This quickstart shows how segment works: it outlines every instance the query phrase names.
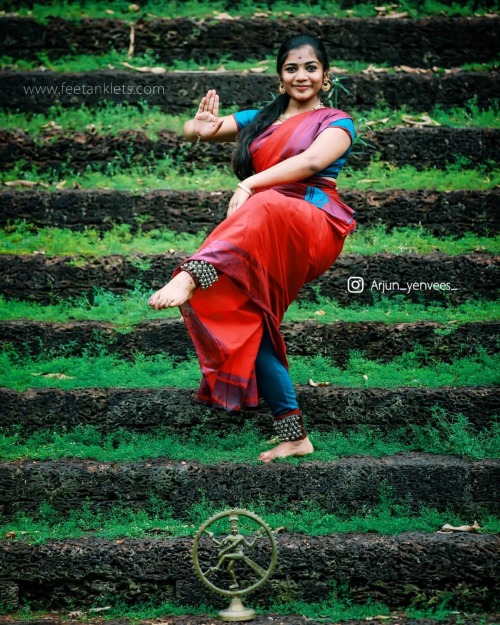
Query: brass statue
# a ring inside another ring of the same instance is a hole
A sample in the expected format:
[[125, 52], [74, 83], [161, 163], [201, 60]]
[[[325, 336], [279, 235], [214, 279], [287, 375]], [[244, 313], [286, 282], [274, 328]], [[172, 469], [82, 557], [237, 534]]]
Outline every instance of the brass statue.
[[[240, 597], [259, 588], [269, 579], [273, 572], [277, 561], [277, 548], [273, 533], [269, 526], [257, 515], [249, 511], [241, 509], [225, 510], [213, 516], [200, 527], [195, 537], [193, 548], [193, 561], [195, 569], [202, 582], [214, 591], [232, 598], [229, 608], [218, 613], [222, 620], [229, 621], [243, 621], [255, 618], [255, 611], [244, 607]], [[200, 550], [200, 540], [204, 535], [208, 536], [212, 545], [217, 546], [217, 564], [202, 568], [199, 560]], [[248, 551], [252, 549], [258, 541], [264, 540], [267, 536], [269, 556], [269, 563], [266, 569], [248, 555]], [[229, 522], [229, 534], [220, 539], [215, 537], [214, 532], [209, 531], [209, 527], [227, 517]], [[254, 537], [246, 537], [239, 530], [240, 517], [254, 522], [259, 528], [252, 532]], [[228, 588], [217, 585], [208, 578], [213, 577], [215, 573], [227, 573], [230, 579]], [[253, 582], [248, 579], [250, 570], [257, 579]], [[239, 579], [235, 570], [240, 574]]]

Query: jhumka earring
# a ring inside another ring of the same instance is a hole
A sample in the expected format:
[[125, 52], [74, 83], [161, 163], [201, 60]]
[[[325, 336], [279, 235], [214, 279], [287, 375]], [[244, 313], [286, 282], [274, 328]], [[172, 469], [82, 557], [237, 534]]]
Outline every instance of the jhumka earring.
[[279, 92], [282, 96], [285, 92], [285, 89], [282, 81], [281, 83], [280, 81], [279, 86]]
[[329, 79], [325, 79], [321, 88], [323, 92], [328, 92], [331, 88], [331, 83]]

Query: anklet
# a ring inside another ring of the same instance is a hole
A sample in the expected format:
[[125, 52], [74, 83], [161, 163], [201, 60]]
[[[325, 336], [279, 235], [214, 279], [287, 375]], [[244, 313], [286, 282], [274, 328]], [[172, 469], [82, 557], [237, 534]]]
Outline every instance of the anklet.
[[213, 285], [218, 279], [217, 271], [213, 265], [205, 261], [191, 260], [180, 266], [180, 269], [190, 274], [197, 286], [204, 290]]
[[304, 439], [308, 436], [304, 427], [302, 414], [299, 408], [287, 414], [274, 417], [274, 424], [276, 432], [281, 442], [295, 441]]

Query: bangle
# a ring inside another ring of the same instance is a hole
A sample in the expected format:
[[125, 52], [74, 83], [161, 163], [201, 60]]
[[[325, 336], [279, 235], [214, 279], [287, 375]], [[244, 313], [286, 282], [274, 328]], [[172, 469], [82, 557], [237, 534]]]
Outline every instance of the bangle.
[[237, 185], [237, 187], [241, 188], [243, 190], [250, 196], [254, 195], [254, 191], [249, 188], [241, 182], [240, 181]]

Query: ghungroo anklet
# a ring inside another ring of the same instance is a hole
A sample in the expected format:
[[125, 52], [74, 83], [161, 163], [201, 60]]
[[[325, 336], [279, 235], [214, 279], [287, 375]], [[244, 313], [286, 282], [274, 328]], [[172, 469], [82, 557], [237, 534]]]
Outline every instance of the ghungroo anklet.
[[190, 274], [197, 286], [204, 290], [213, 285], [218, 279], [218, 275], [217, 271], [213, 265], [205, 261], [200, 260], [191, 260], [180, 266], [181, 270]]
[[287, 414], [274, 417], [274, 424], [276, 432], [281, 442], [293, 441], [305, 439], [307, 435], [304, 427], [302, 414], [299, 408]]

